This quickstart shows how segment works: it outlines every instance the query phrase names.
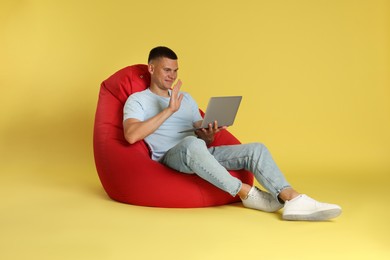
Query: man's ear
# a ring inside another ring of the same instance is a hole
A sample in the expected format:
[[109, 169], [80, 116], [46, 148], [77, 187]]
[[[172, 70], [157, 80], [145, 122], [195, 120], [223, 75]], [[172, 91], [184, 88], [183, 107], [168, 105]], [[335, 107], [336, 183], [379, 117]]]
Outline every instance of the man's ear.
[[153, 74], [154, 70], [154, 66], [151, 62], [149, 65], [148, 63], [148, 70], [150, 74]]

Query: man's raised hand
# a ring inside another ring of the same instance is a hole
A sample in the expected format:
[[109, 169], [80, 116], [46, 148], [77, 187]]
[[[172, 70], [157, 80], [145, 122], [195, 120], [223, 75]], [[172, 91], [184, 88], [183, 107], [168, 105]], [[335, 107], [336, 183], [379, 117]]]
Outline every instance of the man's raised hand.
[[179, 110], [181, 103], [181, 102], [183, 98], [183, 94], [179, 94], [180, 89], [182, 84], [181, 80], [178, 80], [176, 84], [170, 89], [172, 89], [171, 94], [169, 105], [169, 107], [173, 113]]

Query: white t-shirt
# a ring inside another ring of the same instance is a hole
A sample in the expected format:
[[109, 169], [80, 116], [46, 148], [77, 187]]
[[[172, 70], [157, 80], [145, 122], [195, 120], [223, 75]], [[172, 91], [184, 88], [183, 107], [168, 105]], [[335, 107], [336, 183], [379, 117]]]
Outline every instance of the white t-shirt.
[[[193, 127], [193, 123], [202, 119], [197, 105], [193, 98], [186, 92], [181, 92], [183, 95], [183, 99], [181, 103], [180, 109], [169, 117], [156, 131], [145, 138], [146, 143], [148, 144], [152, 152], [152, 159], [157, 161], [171, 148], [180, 142], [184, 138], [187, 136], [195, 136], [194, 132], [179, 133], [179, 131], [189, 129]], [[169, 105], [170, 98], [163, 97], [156, 95], [148, 89], [135, 93], [129, 96], [124, 107], [124, 120], [132, 118], [144, 121], [158, 114]]]

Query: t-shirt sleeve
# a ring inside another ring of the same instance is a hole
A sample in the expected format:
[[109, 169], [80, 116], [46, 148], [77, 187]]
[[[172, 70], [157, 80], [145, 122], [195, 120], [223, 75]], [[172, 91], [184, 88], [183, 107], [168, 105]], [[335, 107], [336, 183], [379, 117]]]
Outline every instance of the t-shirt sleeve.
[[123, 113], [123, 121], [127, 120], [126, 119], [132, 118], [142, 121], [146, 120], [145, 119], [145, 112], [143, 107], [141, 103], [137, 98], [133, 96], [129, 96], [124, 106]]

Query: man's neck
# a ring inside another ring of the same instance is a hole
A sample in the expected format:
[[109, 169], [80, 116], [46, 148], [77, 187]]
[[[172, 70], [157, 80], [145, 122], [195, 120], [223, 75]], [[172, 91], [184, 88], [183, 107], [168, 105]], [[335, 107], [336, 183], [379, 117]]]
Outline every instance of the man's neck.
[[149, 86], [149, 90], [153, 93], [159, 96], [166, 97], [170, 97], [169, 92], [168, 90], [158, 88], [158, 87], [154, 85], [150, 85], [152, 86]]

